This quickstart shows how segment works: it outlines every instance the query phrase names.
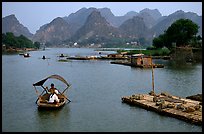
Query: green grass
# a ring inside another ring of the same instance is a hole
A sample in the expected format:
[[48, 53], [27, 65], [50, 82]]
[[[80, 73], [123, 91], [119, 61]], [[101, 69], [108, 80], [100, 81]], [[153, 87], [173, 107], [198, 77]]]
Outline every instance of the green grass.
[[136, 54], [143, 53], [144, 55], [155, 56], [168, 56], [170, 52], [168, 49], [157, 49], [153, 50], [119, 50], [117, 51], [118, 53], [123, 52], [128, 52], [128, 54], [133, 55], [131, 54]]

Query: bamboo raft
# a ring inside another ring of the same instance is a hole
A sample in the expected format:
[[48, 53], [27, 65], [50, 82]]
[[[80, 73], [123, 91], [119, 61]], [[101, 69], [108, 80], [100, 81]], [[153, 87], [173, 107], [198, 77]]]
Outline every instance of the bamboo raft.
[[130, 96], [126, 96], [121, 98], [122, 100], [122, 102], [141, 107], [148, 110], [154, 111], [160, 114], [169, 116], [186, 121], [197, 125], [201, 125], [202, 123], [202, 103], [199, 101], [197, 101], [189, 99], [179, 97], [170, 95], [163, 93], [162, 93], [158, 95], [142, 94], [134, 94]]
[[115, 58], [111, 57], [102, 57], [90, 56], [86, 56], [82, 57], [83, 56], [79, 57], [67, 57], [67, 59], [74, 60], [125, 60], [129, 58], [123, 57], [113, 57]]
[[164, 65], [160, 64], [144, 65], [139, 65], [133, 64], [129, 62], [125, 61], [112, 61], [109, 63], [113, 64], [117, 64], [129, 66], [133, 67], [146, 68], [153, 68], [151, 67], [156, 68], [164, 68]]

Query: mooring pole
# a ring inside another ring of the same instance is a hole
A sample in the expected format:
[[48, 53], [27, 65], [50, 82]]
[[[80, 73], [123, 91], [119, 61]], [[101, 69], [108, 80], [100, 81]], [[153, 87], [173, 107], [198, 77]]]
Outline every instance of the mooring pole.
[[151, 57], [151, 61], [152, 71], [152, 90], [154, 94], [154, 75], [153, 66], [152, 59]]

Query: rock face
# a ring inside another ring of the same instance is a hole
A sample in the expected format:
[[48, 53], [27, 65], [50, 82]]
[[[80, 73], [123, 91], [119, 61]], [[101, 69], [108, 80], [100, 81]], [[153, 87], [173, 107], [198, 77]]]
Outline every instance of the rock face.
[[[178, 11], [168, 16], [162, 16], [160, 12], [156, 9], [150, 10], [152, 9], [145, 9], [140, 11], [139, 13], [132, 11], [129, 12], [123, 16], [115, 16], [109, 8], [83, 8], [74, 13], [71, 14], [67, 17], [62, 17], [70, 26], [71, 36], [70, 40], [74, 42], [80, 41], [84, 41], [88, 43], [92, 43], [92, 41], [103, 42], [103, 40], [112, 37], [107, 33], [114, 34], [115, 37], [117, 37], [119, 33], [119, 38], [133, 38], [137, 39], [139, 38], [143, 38], [147, 44], [151, 44], [153, 38], [158, 36], [164, 32], [172, 23], [179, 19], [183, 18], [187, 18], [192, 20], [201, 27], [199, 29], [199, 34], [203, 35], [201, 31], [202, 25], [202, 17], [194, 13], [186, 12], [182, 11]], [[94, 12], [99, 12], [101, 16], [97, 18], [99, 19], [93, 19], [94, 17], [93, 15], [91, 20], [90, 15]], [[95, 26], [94, 21], [100, 20], [100, 17], [103, 17], [103, 21], [101, 21], [100, 25]], [[110, 29], [114, 31], [106, 33], [111, 30]], [[112, 26], [112, 28], [109, 27]], [[141, 19], [138, 18], [143, 18]]]
[[81, 8], [81, 9], [74, 13], [72, 13], [67, 17], [63, 17], [64, 20], [70, 25], [71, 29], [71, 30], [74, 34], [79, 28], [83, 26], [86, 21], [88, 16], [94, 11], [98, 9], [94, 8], [88, 8], [90, 9], [85, 8]]
[[[161, 17], [161, 13], [156, 9], [152, 10], [148, 9], [143, 9], [145, 10], [140, 11], [140, 13], [134, 12], [136, 11], [131, 11], [127, 13], [123, 16], [115, 16], [111, 11], [109, 8], [87, 8], [83, 8], [77, 11], [78, 12], [73, 13], [66, 17], [63, 17], [63, 19], [69, 23], [73, 29], [72, 28], [73, 32], [75, 32], [82, 26], [83, 26], [86, 21], [88, 17], [93, 11], [97, 11], [100, 12], [101, 16], [105, 18], [107, 22], [114, 27], [118, 27], [124, 22], [129, 19], [130, 19], [135, 16], [139, 16], [143, 18], [148, 27], [152, 27], [156, 20], [157, 20]], [[149, 17], [151, 18], [148, 18]]]
[[122, 34], [124, 37], [133, 38], [137, 38], [148, 37], [148, 35], [150, 35], [148, 31], [148, 28], [146, 26], [143, 18], [136, 16], [138, 17], [133, 17], [133, 18], [126, 21], [122, 24], [119, 28], [122, 33]]
[[193, 21], [195, 23], [200, 27], [199, 29], [199, 33], [197, 34], [202, 35], [202, 17], [197, 15], [197, 14], [190, 12], [185, 13], [184, 11], [180, 10], [174, 13], [169, 15], [170, 16], [165, 16], [161, 18], [160, 17], [160, 21], [158, 21], [156, 25], [153, 26], [151, 30], [154, 34], [154, 36], [158, 37], [159, 35], [164, 33], [164, 31], [168, 29], [169, 25], [170, 27], [172, 23], [173, 24], [176, 20], [181, 19], [189, 19]]
[[[110, 41], [116, 41], [124, 41], [128, 40], [130, 42], [140, 42], [140, 45], [151, 45], [154, 37], [158, 37], [159, 35], [164, 33], [172, 23], [179, 19], [189, 19], [196, 23], [200, 27], [198, 34], [202, 36], [202, 16], [198, 16], [197, 14], [190, 12], [185, 12], [181, 10], [167, 16], [162, 16], [160, 12], [156, 9], [144, 9], [139, 12], [131, 11], [122, 16], [115, 16], [109, 8], [95, 8], [83, 8], [74, 13], [72, 13], [68, 16], [55, 18], [53, 21], [40, 27], [40, 29], [36, 32], [34, 36], [30, 33], [28, 29], [21, 24], [19, 22], [13, 14], [2, 19], [2, 33], [9, 32], [13, 32], [17, 37], [21, 34], [35, 41], [43, 43], [48, 43], [57, 45], [60, 44], [65, 44], [71, 42], [73, 45], [73, 42], [83, 42], [87, 44], [96, 42], [98, 43], [102, 43]], [[134, 38], [136, 40], [130, 40]]]
[[155, 20], [157, 20], [161, 18], [162, 16], [158, 9], [153, 9], [153, 10], [146, 8], [142, 10], [141, 9], [140, 13], [147, 13]]
[[11, 32], [16, 36], [24, 35], [26, 37], [30, 39], [32, 38], [33, 34], [31, 34], [27, 27], [23, 26], [17, 19], [15, 16], [15, 15], [12, 14], [12, 15], [7, 16], [3, 18], [2, 19], [2, 33]]
[[71, 32], [70, 27], [68, 23], [63, 19], [59, 17], [57, 18], [55, 18], [52, 22], [41, 27], [36, 33], [33, 38], [34, 41], [38, 41], [44, 43], [48, 42], [54, 44], [63, 43], [61, 42], [71, 37], [72, 31]]
[[100, 12], [96, 11], [93, 11], [88, 17], [86, 22], [85, 23], [76, 33], [73, 37], [73, 40], [79, 41], [79, 42], [83, 40], [92, 40], [92, 42], [94, 42], [101, 41], [103, 37], [103, 41], [104, 39], [108, 39], [113, 37], [117, 37], [119, 35], [119, 31], [115, 28], [110, 25], [106, 20], [105, 18], [101, 16]]

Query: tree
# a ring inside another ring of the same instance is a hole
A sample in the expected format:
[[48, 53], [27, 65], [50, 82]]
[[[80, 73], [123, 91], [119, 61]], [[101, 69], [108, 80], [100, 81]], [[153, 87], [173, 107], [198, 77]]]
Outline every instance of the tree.
[[16, 37], [18, 42], [17, 43], [17, 47], [20, 48], [28, 47], [29, 48], [33, 48], [34, 46], [31, 40], [30, 40], [26, 37], [22, 35], [18, 36], [20, 37]]
[[175, 43], [176, 43], [176, 46], [184, 46], [191, 45], [188, 43], [192, 42], [193, 39], [195, 39], [196, 35], [198, 32], [198, 30], [199, 26], [190, 20], [188, 19], [180, 19], [176, 21], [164, 32], [164, 34], [159, 36], [158, 38], [154, 38], [153, 42], [153, 46], [161, 48], [160, 47], [166, 46], [168, 48], [172, 48], [172, 44]]
[[189, 43], [192, 47], [199, 48], [203, 47], [202, 46], [202, 39], [200, 35], [198, 36], [193, 37], [191, 41]]
[[168, 41], [167, 43], [167, 36], [164, 34], [160, 35], [158, 38], [154, 38], [153, 41], [153, 46], [157, 48], [161, 48], [167, 45]]
[[13, 33], [9, 32], [7, 33], [2, 35], [2, 42], [4, 45], [5, 43], [7, 47], [16, 47], [17, 43], [17, 39], [15, 37]]
[[182, 19], [178, 20], [174, 23], [167, 29], [166, 34], [169, 38], [170, 43], [171, 42], [175, 42], [177, 46], [184, 46], [188, 45], [189, 41], [194, 38], [194, 37], [198, 32], [198, 30], [199, 26], [190, 20], [188, 19]]
[[5, 34], [3, 32], [2, 35], [2, 44], [5, 44], [7, 48], [13, 47], [14, 48], [32, 48], [37, 47], [37, 49], [39, 44], [37, 43], [38, 44], [33, 44], [33, 42], [26, 37], [22, 35], [18, 36], [19, 37], [14, 36], [14, 34], [10, 32], [9, 32]]
[[34, 46], [38, 49], [39, 49], [41, 44], [38, 42], [34, 42]]

